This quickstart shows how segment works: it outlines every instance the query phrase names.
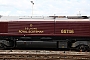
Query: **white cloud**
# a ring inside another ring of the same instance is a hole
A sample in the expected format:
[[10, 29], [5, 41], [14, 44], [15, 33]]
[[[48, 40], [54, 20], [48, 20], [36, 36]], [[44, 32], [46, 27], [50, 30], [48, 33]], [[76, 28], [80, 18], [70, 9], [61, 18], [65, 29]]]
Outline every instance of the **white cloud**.
[[[33, 14], [36, 15], [55, 15], [53, 14], [60, 15], [77, 15], [78, 11], [81, 11], [81, 14], [84, 15], [89, 15], [90, 11], [90, 7], [89, 9], [90, 5], [90, 3], [89, 5], [90, 1], [88, 0], [33, 0], [35, 4], [34, 3], [33, 10]], [[10, 15], [8, 14], [13, 15], [32, 15], [31, 11], [32, 13], [32, 5], [30, 1], [32, 0], [0, 0], [0, 8], [1, 6], [0, 11], [1, 13], [0, 14], [6, 15]], [[7, 12], [6, 14], [4, 13]]]
[[7, 12], [1, 11], [0, 10], [0, 14], [7, 16], [9, 15], [11, 11], [5, 11]]

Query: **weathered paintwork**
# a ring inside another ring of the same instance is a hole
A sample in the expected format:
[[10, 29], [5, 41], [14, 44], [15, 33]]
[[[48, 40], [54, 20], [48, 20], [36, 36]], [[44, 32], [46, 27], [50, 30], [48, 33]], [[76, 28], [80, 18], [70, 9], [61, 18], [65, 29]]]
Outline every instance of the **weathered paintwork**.
[[13, 36], [19, 36], [20, 35], [25, 36], [29, 36], [34, 35], [32, 36], [37, 35], [42, 35], [57, 36], [78, 36], [76, 37], [81, 36], [86, 36], [90, 37], [90, 22], [88, 21], [14, 21], [12, 22], [0, 22], [0, 35], [4, 35], [8, 36], [6, 35]]

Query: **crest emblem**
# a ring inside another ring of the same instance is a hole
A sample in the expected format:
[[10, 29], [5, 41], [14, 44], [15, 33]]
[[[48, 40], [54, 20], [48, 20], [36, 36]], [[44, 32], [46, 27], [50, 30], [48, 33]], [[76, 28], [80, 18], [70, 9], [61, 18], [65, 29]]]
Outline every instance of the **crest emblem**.
[[34, 25], [30, 24], [30, 28], [31, 27]]

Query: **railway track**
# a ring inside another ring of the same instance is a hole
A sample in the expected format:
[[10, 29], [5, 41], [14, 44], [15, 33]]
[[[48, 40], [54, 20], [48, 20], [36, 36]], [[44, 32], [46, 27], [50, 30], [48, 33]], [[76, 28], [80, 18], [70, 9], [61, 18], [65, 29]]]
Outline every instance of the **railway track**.
[[78, 52], [64, 51], [53, 51], [39, 50], [0, 50], [0, 60], [90, 60], [90, 52]]

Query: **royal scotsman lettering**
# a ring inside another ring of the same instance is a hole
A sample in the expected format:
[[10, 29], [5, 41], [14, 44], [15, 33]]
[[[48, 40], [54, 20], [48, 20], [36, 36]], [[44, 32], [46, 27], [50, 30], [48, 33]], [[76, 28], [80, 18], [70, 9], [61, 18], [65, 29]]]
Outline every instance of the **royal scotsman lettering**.
[[29, 29], [31, 30], [19, 30], [19, 33], [43, 33], [45, 32], [40, 30], [34, 29], [36, 30], [32, 29]]
[[65, 34], [70, 33], [68, 34], [73, 34], [74, 32], [73, 28], [72, 30], [68, 29], [62, 29], [60, 32]]
[[42, 30], [38, 30], [38, 28], [33, 28], [32, 26], [34, 25], [30, 24], [30, 27], [26, 27], [22, 30], [17, 31], [20, 33], [44, 33], [44, 31]]
[[30, 31], [23, 30], [19, 30], [19, 33], [43, 33], [45, 31], [33, 31], [35, 30], [32, 31], [28, 30]]

